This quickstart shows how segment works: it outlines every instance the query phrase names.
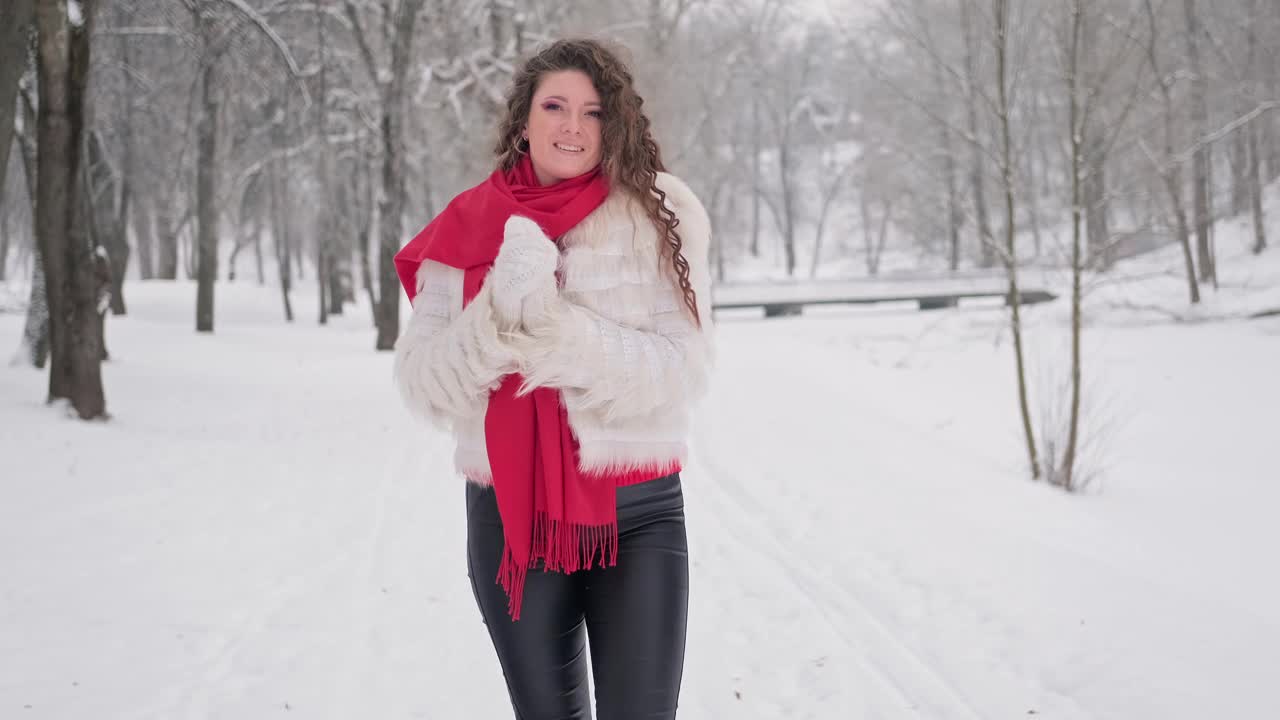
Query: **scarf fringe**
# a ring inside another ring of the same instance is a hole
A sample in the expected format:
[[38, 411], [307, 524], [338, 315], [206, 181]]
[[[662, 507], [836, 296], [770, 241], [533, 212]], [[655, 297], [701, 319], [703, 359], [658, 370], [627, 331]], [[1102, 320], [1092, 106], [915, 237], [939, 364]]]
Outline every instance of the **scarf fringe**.
[[528, 564], [521, 563], [514, 555], [509, 544], [505, 544], [497, 581], [507, 593], [509, 601], [509, 613], [513, 621], [518, 621], [528, 571], [541, 559], [544, 571], [570, 573], [595, 568], [598, 556], [600, 568], [616, 566], [618, 555], [618, 527], [616, 522], [594, 525], [575, 524], [551, 518], [545, 511], [539, 511], [535, 518], [532, 550]]
[[528, 566], [518, 561], [515, 557], [509, 543], [504, 543], [504, 548], [497, 578], [497, 582], [501, 585], [508, 596], [509, 605], [508, 612], [514, 622], [519, 620], [525, 582], [527, 578]]

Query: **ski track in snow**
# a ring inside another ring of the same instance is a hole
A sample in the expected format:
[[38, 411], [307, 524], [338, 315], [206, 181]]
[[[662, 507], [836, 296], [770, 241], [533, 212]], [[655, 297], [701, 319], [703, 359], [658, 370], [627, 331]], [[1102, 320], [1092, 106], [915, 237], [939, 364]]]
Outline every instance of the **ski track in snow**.
[[[852, 595], [823, 580], [819, 569], [799, 552], [785, 550], [771, 529], [768, 516], [742, 494], [731, 490], [733, 483], [723, 481], [727, 474], [715, 466], [708, 453], [704, 452], [695, 458], [693, 475], [706, 484], [693, 492], [708, 490], [715, 499], [708, 505], [740, 545], [768, 558], [811, 607], [819, 612], [828, 627], [839, 635], [849, 652], [854, 653], [857, 664], [879, 687], [880, 692], [892, 694], [896, 702], [883, 700], [884, 705], [908, 708], [926, 718], [977, 718], [981, 717], [953, 685], [918, 656]], [[870, 690], [864, 686], [859, 691]]]
[[[828, 554], [844, 551], [856, 555], [857, 560], [838, 567], [809, 559], [823, 555], [779, 536], [779, 518], [755, 493], [770, 490], [765, 482], [749, 488], [720, 458], [739, 453], [743, 447], [776, 447], [775, 457], [841, 442], [839, 428], [831, 424], [808, 427], [797, 446], [770, 440], [768, 431], [759, 438], [738, 438], [736, 444], [717, 443], [707, 428], [723, 427], [751, 410], [737, 407], [728, 394], [768, 366], [773, 386], [784, 388], [783, 396], [822, 397], [826, 403], [856, 407], [862, 423], [883, 427], [901, 425], [893, 416], [852, 396], [827, 366], [807, 360], [821, 355], [819, 348], [780, 339], [766, 346], [789, 346], [785, 362], [753, 362], [743, 367], [724, 367], [716, 385], [729, 387], [725, 394], [713, 392], [707, 417], [694, 426], [693, 453], [686, 493], [703, 499], [709, 508], [693, 522], [705, 522], [711, 516], [736, 539], [732, 552], [768, 559], [772, 568], [842, 641], [863, 682], [841, 677], [842, 692], [862, 697], [844, 700], [861, 703], [858, 717], [885, 718], [912, 717], [973, 720], [989, 717], [945, 670], [907, 640], [911, 630], [899, 626], [861, 597], [860, 586], [892, 584], [894, 597], [914, 597], [935, 612], [945, 612], [954, 622], [962, 611], [977, 624], [982, 621], [977, 611], [963, 606], [958, 596], [941, 597], [938, 591], [895, 572], [870, 547], [824, 548]], [[1032, 695], [1051, 699], [1060, 717], [1087, 718], [1092, 715], [996, 657], [986, 669], [1026, 688]], [[908, 458], [866, 444], [857, 456], [863, 470], [874, 469], [877, 482], [895, 483], [916, 470]], [[841, 479], [837, 471], [826, 477], [802, 479], [822, 497], [824, 484]], [[857, 522], [860, 513], [877, 510], [873, 507], [854, 507], [849, 510], [848, 522]], [[880, 568], [878, 575], [866, 578], [860, 570], [870, 565]], [[778, 436], [799, 440], [802, 436], [778, 427]], [[944, 438], [928, 438], [936, 446], [950, 445]], [[767, 396], [764, 407], [779, 407], [777, 400]], [[909, 344], [914, 348], [928, 331], [928, 327]], [[719, 564], [733, 566], [743, 564], [720, 560]], [[777, 418], [780, 423], [799, 418]], [[981, 468], [982, 457], [973, 457]], [[915, 431], [903, 426], [902, 433]]]
[[385, 546], [384, 540], [388, 531], [386, 505], [399, 477], [404, 477], [405, 452], [391, 452], [377, 477], [373, 498], [374, 508], [367, 538], [363, 545], [354, 582], [350, 590], [350, 613], [346, 627], [353, 629], [349, 634], [350, 647], [344, 655], [344, 670], [340, 674], [344, 690], [342, 707], [359, 707], [363, 688], [368, 687], [367, 675], [370, 671], [373, 657], [374, 618], [377, 611], [373, 598], [378, 586], [380, 560], [384, 557]]

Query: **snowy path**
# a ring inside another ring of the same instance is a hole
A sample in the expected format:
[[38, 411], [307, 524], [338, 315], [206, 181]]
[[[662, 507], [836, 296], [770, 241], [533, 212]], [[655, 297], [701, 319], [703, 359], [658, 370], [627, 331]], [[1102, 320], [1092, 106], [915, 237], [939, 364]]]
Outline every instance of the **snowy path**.
[[[1272, 377], [1280, 324], [1100, 331], [1097, 351], [1125, 407], [1138, 407], [1103, 493], [1074, 499], [1020, 479], [1006, 345], [997, 345], [999, 313], [981, 308], [936, 314], [832, 313], [777, 322], [725, 319], [715, 389], [700, 413], [685, 479], [693, 566], [690, 646], [682, 704], [686, 720], [813, 718], [966, 720], [1036, 716], [1066, 720], [1267, 716], [1280, 705], [1269, 691], [1280, 634], [1280, 583], [1267, 568], [1280, 537], [1269, 517], [1280, 494], [1264, 470], [1273, 429], [1249, 409], [1280, 406], [1280, 386]], [[220, 287], [220, 330], [214, 338], [191, 334], [188, 289], [145, 284], [134, 289], [132, 317], [111, 323], [115, 361], [106, 367], [113, 423], [84, 426], [40, 405], [44, 376], [19, 368], [0, 369], [0, 457], [6, 458], [0, 507], [0, 717], [55, 719], [506, 718], [505, 691], [469, 590], [463, 553], [463, 487], [450, 473], [447, 440], [411, 423], [389, 386], [390, 357], [372, 353], [362, 310], [327, 329], [280, 326], [265, 289]], [[1192, 380], [1211, 361], [1222, 375], [1212, 390], [1187, 389], [1178, 401], [1221, 407], [1211, 424], [1161, 422], [1179, 409], [1166, 387]], [[0, 314], [0, 337], [16, 337], [21, 318]], [[1214, 466], [1224, 472], [1210, 488], [1199, 481]]]
[[[731, 322], [724, 327], [726, 345], [718, 391], [695, 437], [696, 454], [688, 494], [705, 504], [704, 519], [715, 518], [712, 532], [727, 531], [733, 542], [719, 563], [738, 571], [755, 561], [768, 597], [747, 616], [789, 640], [772, 658], [807, 655], [805, 663], [777, 663], [757, 668], [752, 692], [768, 697], [765, 705], [751, 708], [750, 717], [981, 718], [989, 716], [969, 698], [970, 691], [912, 641], [912, 627], [863, 599], [873, 585], [899, 599], [939, 601], [925, 584], [910, 585], [856, 526], [869, 514], [888, 509], [873, 496], [885, 485], [915, 484], [922, 472], [918, 458], [904, 444], [915, 430], [866, 400], [865, 388], [840, 363], [822, 360], [830, 355], [805, 337], [787, 337], [786, 343], [760, 343], [751, 336], [761, 331], [787, 333], [785, 327], [736, 326]], [[796, 398], [818, 399], [841, 412], [809, 415], [784, 409], [798, 406]], [[765, 372], [772, 382], [752, 394], [731, 391]], [[874, 497], [852, 499], [845, 497], [846, 484], [862, 488]], [[728, 658], [754, 647], [758, 656], [760, 637], [747, 637], [740, 651], [729, 650]], [[1013, 678], [1002, 692], [1026, 691], [1022, 678]], [[720, 622], [741, 623], [742, 617], [734, 613]], [[734, 348], [740, 332], [747, 347]], [[817, 698], [814, 709], [795, 713]]]
[[[841, 314], [770, 324], [723, 322], [722, 383], [698, 431], [692, 502], [702, 499], [738, 538], [737, 549], [764, 559], [772, 596], [765, 607], [809, 610], [827, 622], [825, 630], [804, 614], [776, 621], [777, 634], [795, 633], [810, 654], [823, 654], [822, 666], [757, 668], [751, 686], [767, 689], [777, 707], [750, 717], [784, 717], [814, 697], [811, 687], [788, 693], [779, 678], [799, 678], [822, 690], [823, 702], [795, 717], [937, 718], [1006, 717], [1098, 718], [1243, 716], [1280, 703], [1265, 689], [1278, 665], [1269, 649], [1280, 637], [1280, 588], [1267, 567], [1280, 536], [1264, 509], [1240, 500], [1276, 496], [1263, 486], [1275, 424], [1249, 420], [1280, 406], [1280, 385], [1262, 378], [1280, 363], [1275, 327], [1241, 325], [1187, 329], [1097, 330], [1098, 358], [1105, 358], [1114, 411], [1130, 421], [1103, 494], [1074, 499], [1020, 480], [1016, 428], [1008, 362], [1008, 345], [994, 345], [1000, 316], [979, 310], [936, 317], [865, 314], [853, 328]], [[748, 395], [723, 386], [763, 375], [771, 382]], [[1216, 429], [1189, 421], [1191, 406], [1212, 414]], [[1217, 367], [1218, 382], [1195, 386], [1196, 372]]]

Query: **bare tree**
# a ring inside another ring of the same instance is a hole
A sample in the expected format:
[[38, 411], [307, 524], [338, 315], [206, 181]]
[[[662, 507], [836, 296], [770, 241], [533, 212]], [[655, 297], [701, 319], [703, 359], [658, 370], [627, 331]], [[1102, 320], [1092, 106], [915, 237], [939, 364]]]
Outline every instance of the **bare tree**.
[[342, 314], [344, 297], [338, 260], [340, 240], [336, 224], [338, 213], [334, 205], [334, 180], [330, 171], [332, 149], [328, 128], [328, 75], [329, 53], [325, 28], [327, 15], [317, 4], [314, 16], [319, 70], [317, 76], [318, 82], [315, 127], [320, 142], [316, 160], [316, 178], [320, 194], [316, 240], [318, 303], [318, 319], [320, 324], [327, 324], [329, 314]]
[[1018, 399], [1030, 470], [1033, 478], [1038, 479], [1042, 473], [1032, 427], [1027, 392], [1018, 279], [1018, 260], [1015, 228], [1014, 163], [1010, 126], [1009, 82], [1007, 65], [1009, 9], [1007, 0], [994, 0], [997, 99], [997, 113], [1000, 126], [1001, 142], [1000, 162], [1005, 201], [1005, 263], [1009, 287], [1008, 294], [1015, 359]]
[[815, 234], [814, 245], [809, 274], [811, 278], [816, 277], [821, 257], [823, 241], [828, 219], [835, 202], [847, 189], [847, 182], [856, 164], [851, 158], [842, 157], [841, 146], [837, 145], [825, 152], [823, 165], [827, 177], [822, 183], [822, 195]]
[[[282, 152], [278, 162], [272, 164], [272, 176], [269, 183], [274, 245], [285, 321], [292, 322], [294, 317], [290, 295], [293, 279], [292, 267], [294, 238], [292, 233], [289, 173], [290, 152]], [[276, 147], [287, 147], [287, 139], [285, 123], [288, 116], [288, 96], [286, 96], [283, 112], [277, 112], [275, 102], [268, 102], [272, 125], [272, 134]]]
[[[14, 127], [16, 101], [19, 81], [26, 66], [28, 48], [27, 37], [30, 30], [34, 0], [12, 0], [0, 8], [0, 192], [4, 188]], [[0, 253], [0, 267], [3, 267], [4, 258]]]
[[212, 332], [214, 328], [214, 287], [216, 276], [219, 213], [214, 200], [216, 188], [219, 97], [216, 74], [217, 55], [214, 51], [216, 29], [210, 6], [204, 3], [197, 3], [192, 7], [201, 44], [200, 62], [201, 66], [200, 92], [201, 108], [197, 125], [197, 206], [198, 210], [196, 247], [198, 275], [196, 314], [196, 331], [201, 332]]
[[38, 68], [39, 78], [37, 200], [36, 231], [44, 261], [50, 320], [50, 368], [49, 401], [67, 398], [83, 420], [107, 416], [100, 369], [102, 349], [94, 274], [95, 252], [90, 233], [91, 218], [82, 150], [87, 119], [86, 94], [90, 64], [90, 45], [95, 9], [93, 0], [42, 0], [36, 7], [36, 20], [39, 36]]
[[799, 53], [785, 53], [778, 65], [787, 71], [785, 79], [773, 84], [773, 93], [762, 96], [768, 127], [776, 179], [776, 193], [764, 193], [761, 197], [767, 201], [782, 241], [786, 274], [790, 276], [794, 274], [796, 263], [796, 241], [800, 196], [798, 186], [798, 125], [805, 120], [804, 113], [809, 110], [804, 92], [811, 69], [809, 52]]
[[[893, 148], [929, 184], [913, 183], [918, 188], [932, 187], [931, 191], [914, 193], [915, 209], [902, 211], [908, 217], [933, 216], [941, 220], [922, 224], [927, 246], [939, 246], [929, 236], [943, 234], [950, 269], [958, 269], [962, 258], [960, 232], [966, 224], [973, 228], [977, 245], [975, 256], [979, 267], [995, 266], [1002, 243], [992, 230], [988, 194], [988, 175], [999, 174], [1000, 157], [997, 102], [987, 88], [994, 71], [987, 63], [988, 32], [982, 32], [987, 12], [972, 0], [951, 3], [932, 0], [913, 0], [884, 5], [878, 18], [893, 40], [903, 43], [902, 57], [864, 57], [863, 65], [912, 109], [905, 115], [900, 107], [880, 121], [887, 134], [899, 136]], [[956, 36], [938, 36], [934, 28], [954, 26]], [[909, 121], [921, 113], [932, 125], [923, 128]], [[940, 142], [932, 148], [920, 140], [937, 132]], [[882, 67], [892, 67], [903, 62], [897, 78]], [[962, 171], [969, 190], [961, 193]], [[931, 83], [920, 83], [921, 76], [932, 79]]]
[[[19, 87], [20, 110], [15, 111], [22, 122], [16, 124], [15, 132], [21, 156], [28, 199], [31, 209], [32, 234], [35, 238], [33, 251], [32, 278], [27, 311], [24, 323], [21, 352], [34, 367], [43, 368], [48, 358], [49, 348], [49, 316], [48, 295], [41, 247], [35, 225], [37, 210], [37, 156], [34, 136], [38, 131], [38, 118], [31, 91]], [[29, 78], [34, 85], [36, 59], [33, 55], [28, 64]]]
[[[1267, 248], [1267, 242], [1262, 199], [1263, 184], [1260, 139], [1262, 132], [1262, 121], [1249, 122], [1245, 129], [1246, 180], [1249, 210], [1253, 219], [1254, 236], [1253, 253], [1260, 254]], [[1245, 28], [1247, 55], [1245, 63], [1245, 90], [1246, 106], [1251, 99], [1254, 103], [1261, 101], [1264, 91], [1263, 78], [1265, 73], [1258, 41], [1257, 29], [1251, 19], [1259, 15], [1258, 0], [1249, 0], [1247, 6], [1247, 17], [1244, 23]]]
[[1176, 236], [1183, 252], [1190, 302], [1194, 304], [1200, 301], [1199, 285], [1195, 270], [1195, 264], [1191, 248], [1189, 223], [1182, 196], [1182, 176], [1180, 164], [1176, 162], [1174, 146], [1174, 124], [1175, 120], [1172, 87], [1174, 81], [1172, 76], [1164, 72], [1159, 62], [1157, 47], [1159, 37], [1156, 10], [1152, 0], [1144, 0], [1148, 20], [1147, 59], [1156, 80], [1162, 102], [1163, 150], [1162, 155], [1154, 160], [1169, 200], [1170, 208], [1174, 215]]
[[[1210, 150], [1208, 143], [1198, 143], [1193, 155], [1192, 188], [1194, 203], [1197, 256], [1201, 282], [1212, 282], [1216, 287], [1217, 279], [1213, 253], [1211, 245], [1211, 234], [1213, 225], [1210, 192], [1212, 184]], [[1208, 80], [1200, 52], [1202, 30], [1200, 26], [1195, 0], [1184, 0], [1186, 28], [1185, 38], [1189, 68], [1192, 75], [1190, 105], [1193, 129], [1197, 137], [1204, 137], [1208, 132]]]
[[1082, 177], [1086, 160], [1083, 146], [1084, 120], [1081, 98], [1081, 36], [1084, 23], [1082, 0], [1071, 0], [1068, 23], [1069, 27], [1066, 55], [1066, 78], [1069, 114], [1068, 131], [1070, 147], [1071, 197], [1071, 366], [1071, 394], [1068, 436], [1061, 463], [1050, 457], [1051, 481], [1069, 491], [1073, 489], [1073, 474], [1077, 449], [1081, 394], [1081, 280], [1083, 269], [1083, 258], [1081, 238], [1082, 206], [1084, 200]]
[[[887, 239], [887, 233], [892, 217], [893, 199], [882, 194], [872, 192], [869, 183], [863, 186], [863, 191], [859, 194], [864, 244], [865, 266], [867, 274], [874, 277], [879, 273], [880, 265]], [[877, 230], [873, 232], [874, 217], [872, 197], [877, 198], [881, 208], [880, 222]]]
[[[977, 24], [972, 17], [972, 0], [960, 0], [964, 36], [965, 106], [969, 137], [976, 139], [983, 135], [979, 121], [979, 101], [983, 96], [979, 72], [978, 59], [980, 48], [978, 38]], [[985, 267], [994, 266], [993, 238], [988, 215], [983, 157], [980, 145], [976, 142], [971, 142], [971, 160], [969, 181], [971, 185], [973, 207], [977, 223], [976, 227], [980, 252], [980, 264]]]
[[[953, 272], [958, 270], [960, 258], [960, 228], [963, 217], [958, 190], [958, 171], [953, 136], [953, 131], [948, 123], [936, 123], [940, 139], [941, 153], [941, 173], [946, 195], [946, 226], [948, 253], [948, 267]], [[940, 99], [945, 97], [944, 82], [941, 70], [935, 65], [932, 74], [936, 95]]]
[[[218, 70], [222, 56], [232, 47], [231, 42], [236, 35], [233, 31], [241, 21], [263, 35], [270, 45], [280, 56], [293, 77], [300, 78], [302, 74], [287, 45], [260, 14], [242, 0], [194, 0], [190, 5], [199, 45], [200, 87], [200, 109], [197, 122], [196, 162], [197, 176], [196, 206], [197, 226], [196, 255], [197, 281], [196, 328], [197, 332], [212, 332], [214, 328], [214, 290], [217, 274], [217, 258], [219, 214], [218, 171], [218, 140], [222, 85]], [[231, 18], [220, 22], [218, 8], [230, 10]], [[222, 26], [230, 24], [230, 30]]]
[[[32, 0], [17, 0], [12, 4], [0, 10], [0, 204], [4, 204], [7, 172], [10, 165], [9, 158], [16, 128], [21, 126], [21, 117], [26, 108], [27, 100], [24, 93], [22, 108], [17, 107], [20, 87], [28, 70], [33, 66], [34, 60], [29, 51], [29, 39], [33, 37], [32, 10]], [[0, 227], [0, 283], [7, 277], [10, 236], [6, 228]], [[19, 134], [18, 141], [20, 145], [28, 141], [24, 134]], [[28, 193], [33, 207], [35, 195]], [[11, 193], [9, 197], [17, 197], [22, 193]], [[28, 176], [27, 184], [30, 191], [31, 180]]]
[[378, 264], [379, 287], [376, 350], [392, 350], [399, 333], [399, 310], [401, 290], [393, 259], [401, 244], [402, 218], [405, 201], [405, 146], [403, 133], [405, 90], [416, 20], [423, 3], [419, 0], [384, 1], [381, 7], [382, 21], [382, 42], [389, 46], [390, 60], [385, 72], [376, 58], [374, 50], [374, 34], [361, 19], [354, 0], [344, 0], [344, 8], [351, 25], [369, 76], [378, 88], [382, 155], [382, 190], [378, 213], [380, 233]]

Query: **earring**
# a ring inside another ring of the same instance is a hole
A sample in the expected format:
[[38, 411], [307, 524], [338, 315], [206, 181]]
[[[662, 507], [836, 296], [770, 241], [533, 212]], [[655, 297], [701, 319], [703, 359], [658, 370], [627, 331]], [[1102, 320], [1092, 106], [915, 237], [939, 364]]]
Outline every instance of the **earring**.
[[[527, 137], [523, 137], [516, 141], [518, 142], [515, 145], [515, 152], [522, 155], [527, 153], [528, 149], [528, 141]], [[522, 149], [521, 147], [521, 142], [525, 143]]]

